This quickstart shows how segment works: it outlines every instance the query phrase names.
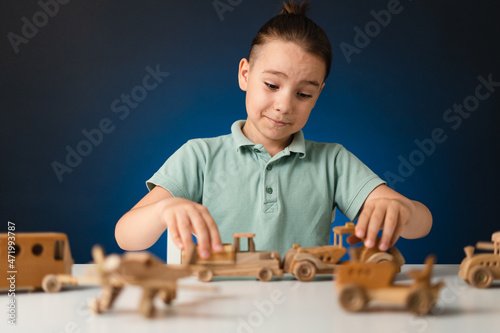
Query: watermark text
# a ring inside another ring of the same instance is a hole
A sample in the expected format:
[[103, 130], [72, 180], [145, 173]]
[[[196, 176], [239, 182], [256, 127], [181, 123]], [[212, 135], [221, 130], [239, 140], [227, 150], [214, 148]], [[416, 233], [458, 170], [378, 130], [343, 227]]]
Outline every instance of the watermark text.
[[[64, 180], [63, 175], [72, 173], [83, 161], [87, 157], [104, 141], [105, 136], [111, 134], [116, 128], [115, 122], [109, 117], [104, 117], [98, 122], [96, 127], [89, 130], [84, 128], [81, 132], [83, 138], [73, 146], [69, 145], [65, 146], [66, 155], [64, 160], [54, 160], [51, 164], [52, 169], [60, 184]], [[140, 84], [133, 87], [128, 94], [123, 92], [119, 98], [114, 99], [111, 103], [110, 108], [112, 113], [117, 114], [118, 119], [122, 121], [129, 117], [131, 110], [135, 109], [147, 98], [148, 93], [156, 89], [170, 73], [161, 71], [158, 63], [155, 68], [148, 66], [144, 69], [147, 73], [143, 78]]]
[[465, 97], [461, 103], [454, 103], [452, 107], [445, 110], [442, 115], [442, 119], [445, 124], [449, 126], [449, 129], [437, 127], [431, 130], [428, 137], [420, 140], [414, 139], [415, 149], [409, 153], [404, 155], [399, 155], [397, 159], [399, 163], [396, 171], [385, 171], [384, 176], [389, 186], [393, 188], [399, 183], [402, 183], [415, 172], [416, 168], [422, 166], [428, 158], [436, 152], [438, 145], [444, 143], [449, 137], [447, 133], [458, 130], [462, 126], [463, 122], [479, 109], [480, 103], [488, 99], [500, 86], [500, 81], [493, 81], [493, 74], [490, 74], [485, 77], [481, 75], [476, 78], [479, 82], [474, 90], [474, 93]]
[[8, 291], [7, 320], [8, 324], [12, 325], [16, 325], [17, 321], [17, 310], [16, 287], [16, 277], [17, 273], [16, 264], [16, 241], [15, 230], [16, 230], [14, 222], [8, 221], [7, 226], [7, 266], [6, 264], [7, 269], [6, 273], [9, 287]]

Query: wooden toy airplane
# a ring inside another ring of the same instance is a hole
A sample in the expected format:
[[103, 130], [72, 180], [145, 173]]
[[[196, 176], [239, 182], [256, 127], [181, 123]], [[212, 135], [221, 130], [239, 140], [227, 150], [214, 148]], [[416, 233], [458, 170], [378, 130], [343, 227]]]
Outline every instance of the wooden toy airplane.
[[[140, 286], [143, 290], [143, 294], [139, 306], [139, 310], [144, 316], [149, 318], [153, 316], [155, 310], [154, 305], [154, 298], [158, 296], [165, 304], [169, 304], [176, 298], [177, 284], [178, 279], [192, 275], [192, 272], [188, 265], [167, 265], [153, 254], [146, 252], [128, 252], [121, 256], [114, 254], [105, 257], [103, 249], [97, 245], [92, 250], [92, 255], [96, 264], [99, 278], [99, 282], [102, 287], [102, 293], [98, 298], [92, 299], [89, 303], [89, 308], [96, 313], [101, 313], [111, 308], [114, 302], [126, 285], [135, 285]], [[195, 248], [191, 248], [188, 252], [188, 256], [192, 256]]]

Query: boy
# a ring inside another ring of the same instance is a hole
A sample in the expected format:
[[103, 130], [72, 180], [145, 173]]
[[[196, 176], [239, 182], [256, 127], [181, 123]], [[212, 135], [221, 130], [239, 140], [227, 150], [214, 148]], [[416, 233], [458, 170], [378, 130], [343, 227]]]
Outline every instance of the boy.
[[[393, 245], [399, 237], [416, 238], [425, 236], [430, 230], [433, 217], [423, 204], [409, 199], [392, 190], [366, 166], [339, 144], [319, 143], [305, 140], [302, 130], [323, 88], [331, 66], [331, 46], [324, 31], [306, 16], [307, 4], [299, 5], [292, 1], [283, 6], [282, 12], [265, 24], [254, 38], [248, 59], [240, 60], [238, 76], [240, 88], [246, 92], [247, 121], [234, 122], [231, 134], [215, 138], [191, 140], [172, 155], [147, 183], [150, 192], [117, 222], [115, 234], [118, 244], [125, 250], [140, 250], [150, 247], [167, 228], [173, 242], [181, 249], [192, 243], [191, 233], [197, 235], [199, 257], [207, 258], [211, 251], [220, 252], [223, 242], [231, 242], [233, 232], [256, 232], [256, 248], [260, 250], [278, 250], [283, 254], [295, 242], [305, 247], [328, 244], [332, 214], [336, 206], [352, 221], [359, 216], [354, 237], [364, 238], [366, 247], [373, 247], [378, 230], [383, 229], [379, 247], [383, 252]], [[216, 181], [222, 173], [225, 182]]]

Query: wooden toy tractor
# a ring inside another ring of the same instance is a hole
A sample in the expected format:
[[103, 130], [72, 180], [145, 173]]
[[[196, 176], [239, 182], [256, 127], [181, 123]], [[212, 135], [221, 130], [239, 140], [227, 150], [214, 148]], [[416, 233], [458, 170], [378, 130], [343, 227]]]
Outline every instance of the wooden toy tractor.
[[413, 270], [407, 273], [414, 280], [412, 284], [408, 285], [393, 284], [394, 277], [397, 273], [397, 267], [393, 262], [373, 263], [360, 262], [357, 260], [351, 260], [339, 266], [336, 272], [335, 281], [336, 288], [339, 293], [339, 300], [342, 307], [346, 310], [352, 312], [362, 311], [371, 300], [403, 305], [410, 311], [418, 315], [424, 315], [430, 312], [437, 301], [439, 291], [445, 283], [441, 282], [433, 285], [430, 282], [432, 267], [435, 261], [434, 256], [429, 256], [426, 260], [424, 270], [420, 271]]
[[495, 279], [500, 279], [500, 231], [492, 234], [492, 242], [478, 242], [475, 249], [489, 251], [488, 253], [480, 253], [474, 254], [475, 247], [471, 246], [464, 247], [464, 249], [466, 256], [462, 261], [459, 269], [458, 276], [475, 287], [480, 288], [489, 288]]
[[[233, 233], [234, 244], [223, 244], [223, 250], [219, 253], [212, 252], [208, 259], [198, 258], [196, 250], [193, 255], [192, 260], [189, 262], [190, 266], [197, 275], [200, 281], [208, 282], [212, 280], [213, 276], [257, 276], [260, 281], [270, 281], [273, 276], [283, 276], [283, 272], [280, 267], [281, 265], [281, 257], [279, 251], [256, 251], [253, 239], [256, 235], [252, 233]], [[248, 251], [240, 251], [240, 238], [248, 238]], [[183, 262], [187, 262], [186, 258], [184, 258], [185, 252], [183, 252]]]
[[[353, 234], [355, 229], [354, 223], [349, 222], [342, 226], [337, 226], [333, 228], [334, 236], [334, 243], [333, 245], [304, 248], [295, 243], [292, 249], [288, 250], [284, 258], [283, 268], [285, 273], [292, 273], [299, 281], [310, 281], [317, 274], [333, 274], [342, 257], [346, 254], [347, 250], [343, 245], [343, 236]], [[398, 269], [406, 262], [397, 248], [392, 247], [386, 252], [381, 252], [378, 248], [378, 238], [374, 248], [367, 248], [362, 244], [359, 250], [361, 262], [372, 262], [376, 263], [380, 262], [389, 261], [394, 262]]]

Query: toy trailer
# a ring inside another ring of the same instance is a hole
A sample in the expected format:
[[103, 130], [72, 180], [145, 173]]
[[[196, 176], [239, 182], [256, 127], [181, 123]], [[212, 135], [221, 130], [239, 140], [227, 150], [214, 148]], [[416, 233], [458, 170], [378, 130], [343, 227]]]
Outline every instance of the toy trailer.
[[489, 288], [495, 279], [500, 279], [500, 231], [492, 234], [492, 242], [479, 242], [475, 245], [477, 250], [491, 251], [488, 253], [480, 253], [474, 254], [475, 248], [472, 246], [468, 246], [464, 248], [466, 256], [462, 261], [459, 269], [458, 276], [475, 287], [480, 288]]
[[[270, 281], [273, 276], [283, 276], [283, 272], [280, 267], [281, 265], [281, 257], [278, 251], [256, 251], [253, 239], [255, 233], [233, 233], [234, 244], [223, 244], [223, 250], [219, 253], [212, 252], [208, 259], [202, 259], [198, 257], [197, 251], [193, 254], [192, 259], [189, 263], [192, 267], [193, 271], [197, 274], [200, 281], [208, 282], [212, 280], [213, 276], [257, 276], [260, 281]], [[240, 251], [240, 238], [248, 238], [248, 251]]]
[[15, 238], [5, 233], [0, 234], [0, 257], [9, 260], [7, 269], [3, 269], [0, 273], [0, 290], [9, 290], [11, 280], [7, 280], [11, 276], [15, 276], [15, 284], [16, 290], [27, 289], [37, 289], [42, 287], [42, 281], [46, 275], [53, 274], [61, 274], [70, 275], [73, 263], [68, 239], [65, 233], [27, 233], [15, 232]]
[[431, 272], [435, 259], [431, 256], [426, 259], [426, 266], [424, 270], [420, 271], [411, 271], [407, 274], [415, 281], [410, 285], [394, 285], [393, 282], [394, 277], [397, 273], [397, 267], [393, 262], [371, 263], [364, 263], [356, 261], [350, 261], [340, 266], [336, 273], [335, 282], [336, 288], [339, 293], [339, 301], [344, 309], [351, 312], [357, 312], [363, 310], [370, 301], [374, 300], [389, 303], [404, 305], [410, 311], [418, 315], [425, 315], [431, 311], [438, 299], [438, 293], [444, 284], [440, 282], [434, 285], [430, 284]]
[[[304, 248], [295, 243], [292, 249], [288, 250], [284, 257], [283, 269], [285, 273], [291, 273], [299, 280], [304, 282], [312, 280], [316, 274], [333, 274], [337, 265], [340, 264], [340, 259], [346, 254], [347, 250], [343, 245], [343, 236], [353, 234], [356, 226], [352, 222], [348, 222], [343, 226], [337, 226], [333, 228], [334, 237], [333, 238], [333, 245]], [[373, 262], [394, 261], [397, 265], [399, 273], [400, 268], [405, 262], [403, 257], [397, 248], [393, 247], [386, 252], [380, 252], [376, 246], [369, 249], [361, 245], [359, 252], [361, 256], [360, 261], [365, 262]]]

